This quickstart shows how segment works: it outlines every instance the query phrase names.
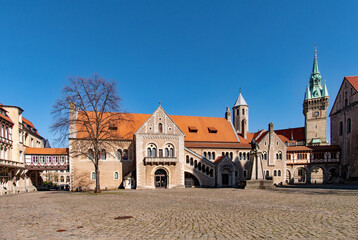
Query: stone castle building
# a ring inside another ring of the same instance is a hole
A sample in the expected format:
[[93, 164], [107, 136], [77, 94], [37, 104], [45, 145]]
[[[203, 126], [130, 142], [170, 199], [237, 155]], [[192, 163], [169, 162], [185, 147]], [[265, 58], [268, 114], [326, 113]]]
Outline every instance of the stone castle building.
[[344, 78], [330, 113], [331, 125], [331, 143], [334, 144], [339, 145], [342, 151], [341, 175], [345, 179], [354, 180], [358, 180], [358, 119], [358, 76], [348, 76]]
[[[255, 139], [262, 154], [262, 161], [265, 177], [272, 180], [275, 184], [298, 183], [324, 183], [338, 181], [341, 175], [339, 164], [341, 160], [340, 149], [338, 145], [328, 145], [326, 134], [327, 112], [329, 97], [326, 85], [322, 86], [320, 73], [318, 67], [317, 54], [315, 50], [312, 72], [303, 103], [303, 111], [305, 118], [305, 126], [291, 129], [274, 130], [274, 125], [270, 123], [267, 130], [250, 133], [248, 129], [249, 123], [249, 106], [240, 92], [232, 110], [228, 107], [223, 118], [169, 115], [161, 105], [151, 114], [145, 114], [123, 113], [127, 119], [131, 119], [131, 124], [126, 123], [118, 124], [114, 123], [106, 129], [114, 138], [106, 140], [108, 144], [100, 152], [99, 168], [101, 188], [106, 189], [115, 189], [119, 187], [129, 188], [146, 189], [161, 187], [168, 188], [198, 186], [205, 187], [234, 187], [238, 186], [247, 179], [249, 170], [250, 142]], [[84, 126], [72, 124], [69, 141], [71, 181], [71, 189], [95, 189], [95, 175], [93, 163], [88, 157], [71, 154], [75, 151], [74, 146], [86, 145], [86, 136], [79, 130]], [[74, 120], [81, 118], [81, 113], [72, 108], [69, 116]], [[94, 150], [88, 148], [89, 153]]]

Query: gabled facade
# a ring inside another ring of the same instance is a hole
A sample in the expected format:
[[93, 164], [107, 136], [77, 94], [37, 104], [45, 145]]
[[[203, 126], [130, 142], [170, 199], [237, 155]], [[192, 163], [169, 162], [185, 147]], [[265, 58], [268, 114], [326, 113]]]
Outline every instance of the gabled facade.
[[330, 113], [331, 125], [331, 143], [340, 146], [342, 150], [342, 155], [341, 172], [344, 179], [358, 179], [358, 106], [358, 76], [346, 76], [343, 80], [333, 105]]

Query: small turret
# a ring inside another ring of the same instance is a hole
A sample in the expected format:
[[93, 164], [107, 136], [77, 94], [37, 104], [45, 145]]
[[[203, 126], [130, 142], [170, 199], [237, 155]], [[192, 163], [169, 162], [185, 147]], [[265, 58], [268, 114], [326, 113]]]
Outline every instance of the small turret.
[[226, 108], [225, 119], [231, 122], [231, 112], [229, 107]]
[[241, 93], [241, 88], [239, 94], [239, 95], [232, 109], [233, 111], [233, 124], [237, 134], [240, 134], [243, 138], [247, 139], [248, 127], [248, 118], [249, 112], [248, 105], [243, 97]]

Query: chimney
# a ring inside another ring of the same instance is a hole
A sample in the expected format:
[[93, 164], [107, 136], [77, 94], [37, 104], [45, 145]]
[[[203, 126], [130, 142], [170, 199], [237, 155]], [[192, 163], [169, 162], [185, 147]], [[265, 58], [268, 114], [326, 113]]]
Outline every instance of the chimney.
[[274, 127], [274, 125], [271, 121], [271, 123], [269, 123], [268, 129], [269, 127], [269, 132], [270, 134], [273, 133], [274, 129], [273, 131]]
[[226, 108], [225, 119], [231, 122], [231, 112], [229, 107]]

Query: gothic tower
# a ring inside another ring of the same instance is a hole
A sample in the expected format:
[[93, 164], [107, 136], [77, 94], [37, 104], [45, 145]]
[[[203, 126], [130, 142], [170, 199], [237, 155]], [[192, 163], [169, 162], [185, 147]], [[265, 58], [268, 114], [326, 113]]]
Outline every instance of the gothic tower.
[[239, 96], [236, 101], [235, 104], [232, 109], [233, 111], [233, 124], [236, 131], [239, 134], [244, 138], [246, 139], [247, 138], [248, 128], [248, 114], [249, 114], [248, 110], [248, 106], [242, 95], [240, 89], [240, 93]]
[[325, 82], [322, 88], [321, 75], [318, 68], [317, 55], [317, 51], [315, 47], [313, 67], [309, 83], [306, 90], [305, 95], [303, 106], [303, 113], [305, 117], [305, 125], [306, 145], [324, 145], [328, 144], [326, 136], [327, 118], [327, 111], [329, 103], [329, 97], [327, 87]]

